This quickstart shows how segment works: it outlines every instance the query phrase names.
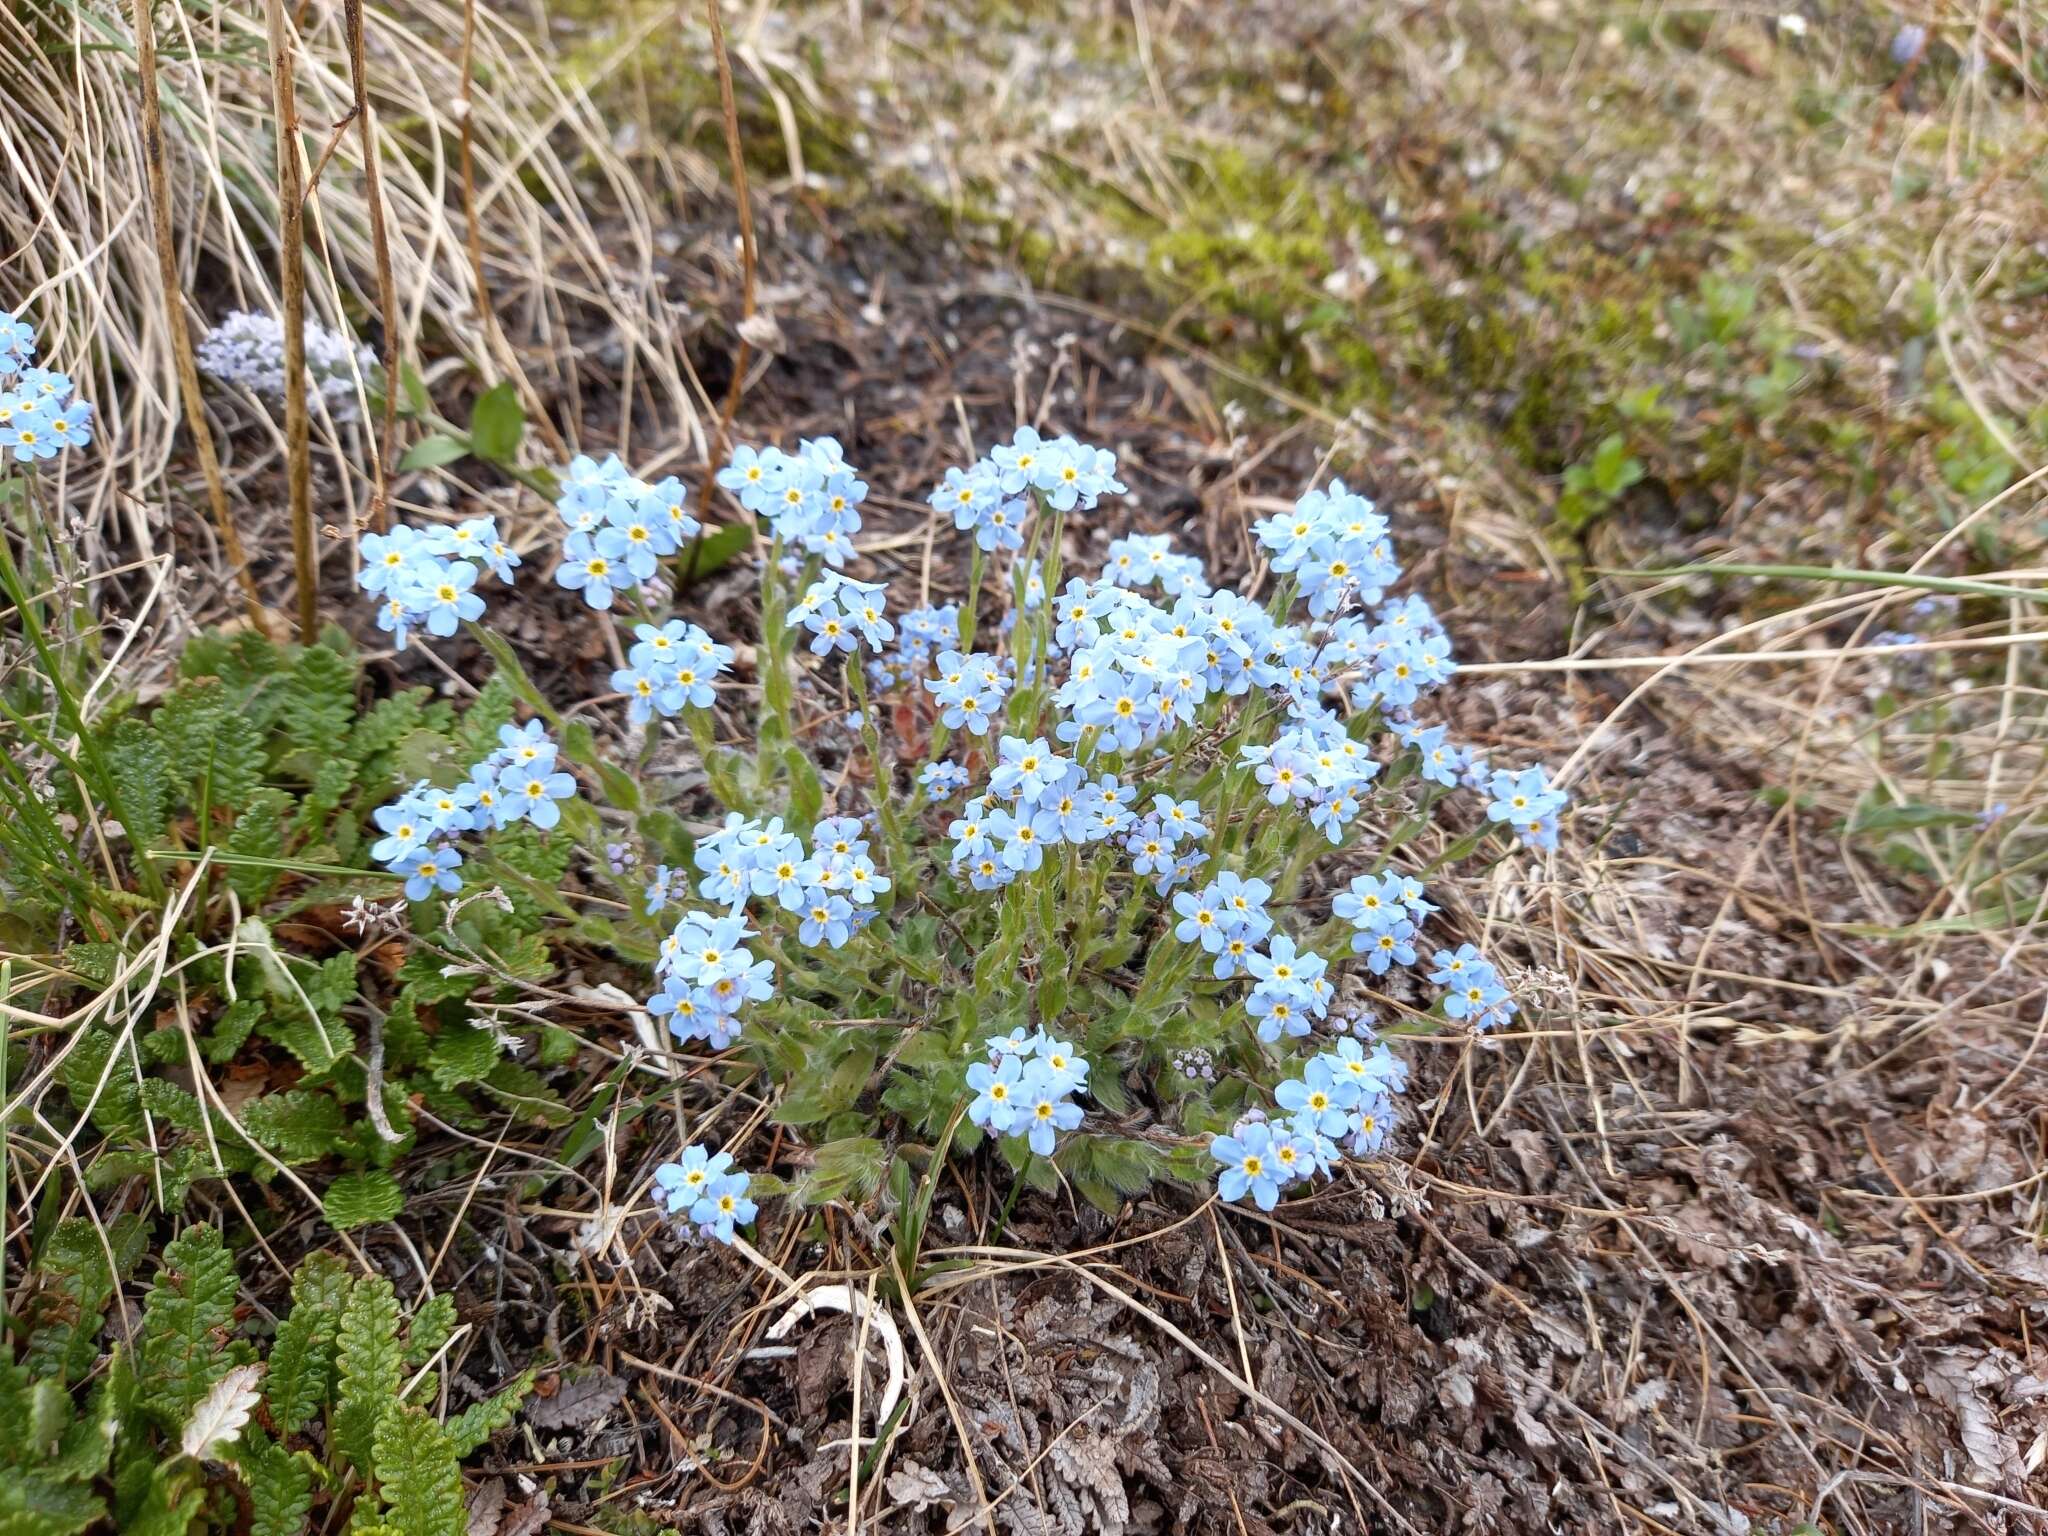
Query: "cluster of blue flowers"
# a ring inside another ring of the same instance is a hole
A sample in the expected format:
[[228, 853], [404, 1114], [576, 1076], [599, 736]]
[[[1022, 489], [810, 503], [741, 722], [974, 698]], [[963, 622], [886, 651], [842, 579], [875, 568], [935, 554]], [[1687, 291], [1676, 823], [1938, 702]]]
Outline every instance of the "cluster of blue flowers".
[[[1535, 846], [1552, 846], [1567, 799], [1540, 768], [1495, 769], [1416, 712], [1457, 670], [1445, 630], [1423, 598], [1388, 595], [1401, 576], [1384, 516], [1338, 481], [1257, 525], [1258, 541], [1283, 589], [1270, 608], [1210, 585], [1201, 563], [1160, 534], [1115, 538], [1099, 575], [1048, 593], [1044, 568], [1017, 566], [999, 634], [1017, 635], [1020, 614], [1038, 610], [1030, 644], [968, 650], [958, 607], [920, 607], [890, 619], [885, 587], [841, 574], [866, 490], [830, 438], [795, 451], [738, 449], [717, 481], [772, 529], [786, 574], [809, 573], [786, 619], [821, 660], [838, 657], [934, 720], [933, 752], [915, 771], [922, 798], [944, 802], [972, 789], [978, 745], [960, 763], [941, 756], [946, 730], [995, 742], [984, 785], [950, 818], [951, 866], [976, 891], [1006, 887], [1046, 867], [1049, 852], [1112, 845], [1172, 908], [1173, 930], [1216, 980], [1243, 979], [1245, 1019], [1269, 1047], [1324, 1031], [1340, 1037], [1275, 1090], [1279, 1119], [1255, 1111], [1213, 1146], [1223, 1196], [1271, 1206], [1284, 1188], [1385, 1143], [1403, 1070], [1369, 1028], [1330, 1017], [1336, 994], [1329, 961], [1278, 928], [1256, 859], [1276, 838], [1222, 841], [1211, 835], [1247, 819], [1247, 798], [1303, 820], [1332, 845], [1343, 844], [1391, 763], [1422, 781], [1424, 801], [1460, 788], [1483, 794], [1488, 817]], [[651, 1008], [679, 1038], [725, 1048], [742, 1032], [742, 1010], [776, 995], [778, 941], [839, 949], [864, 929], [890, 879], [875, 866], [859, 820], [827, 817], [809, 834], [736, 814], [696, 844], [694, 873], [659, 867], [645, 890], [650, 914], [695, 897], [661, 945]], [[1121, 490], [1112, 453], [1026, 428], [971, 467], [949, 471], [930, 504], [997, 557], [1021, 550], [1034, 515], [1090, 508]], [[1019, 1033], [997, 1038], [968, 1074], [972, 1123], [1050, 1154], [1060, 1132], [1079, 1126], [1087, 1067], [1064, 1041]], [[643, 504], [682, 495], [635, 482], [613, 461], [576, 470], [563, 509], [580, 549], [557, 579], [591, 592], [645, 579], [660, 548]], [[628, 665], [613, 677], [637, 721], [710, 702], [710, 682], [732, 655], [701, 629], [642, 626]], [[1386, 870], [1355, 878], [1331, 905], [1368, 973], [1421, 963], [1420, 929], [1435, 910], [1419, 880]], [[1138, 797], [1192, 728], [1218, 729], [1220, 704], [1246, 700], [1224, 740], [1222, 814], [1167, 792]], [[1488, 1029], [1516, 1011], [1497, 970], [1469, 945], [1432, 955], [1443, 1016]], [[1051, 698], [1044, 736], [1016, 730], [1017, 701]], [[783, 934], [751, 950], [752, 921]], [[1381, 731], [1399, 743], [1392, 758], [1374, 749]], [[1285, 618], [1296, 597], [1306, 600], [1306, 622]]]
[[628, 666], [613, 671], [611, 686], [628, 699], [628, 720], [639, 725], [657, 713], [665, 718], [677, 716], [685, 707], [707, 709], [714, 703], [714, 681], [729, 668], [735, 654], [731, 648], [713, 640], [709, 633], [696, 624], [674, 618], [662, 625], [640, 624], [634, 628], [635, 642], [627, 653]]
[[1475, 1028], [1484, 1029], [1505, 1021], [1519, 1010], [1493, 964], [1468, 942], [1454, 951], [1440, 949], [1432, 955], [1428, 980], [1444, 988], [1443, 1005], [1446, 1017], [1468, 1020]]
[[1130, 807], [1137, 791], [1106, 772], [1091, 778], [1075, 761], [1057, 755], [1043, 737], [1030, 741], [1006, 735], [998, 743], [998, 760], [985, 793], [972, 799], [948, 829], [955, 842], [951, 861], [956, 871], [964, 867], [971, 885], [978, 890], [995, 889], [1043, 865], [1047, 850], [1066, 844], [1083, 845], [1104, 842], [1128, 831], [1138, 819]]
[[395, 649], [405, 650], [411, 632], [416, 626], [437, 637], [453, 636], [462, 621], [480, 619], [486, 609], [483, 597], [475, 591], [481, 567], [509, 585], [522, 560], [501, 537], [494, 517], [479, 517], [454, 524], [394, 525], [387, 534], [367, 533], [361, 538], [357, 586], [377, 599], [376, 625], [393, 636]]
[[1055, 511], [1092, 510], [1103, 495], [1123, 493], [1126, 488], [1116, 477], [1115, 454], [1063, 436], [1047, 441], [1029, 426], [1020, 426], [1009, 444], [999, 445], [969, 468], [950, 467], [927, 501], [936, 511], [951, 517], [957, 529], [971, 532], [982, 551], [1015, 551], [1021, 548], [1035, 498]]
[[423, 779], [392, 803], [376, 808], [372, 818], [379, 833], [369, 855], [405, 880], [406, 897], [416, 902], [461, 890], [464, 858], [454, 841], [463, 833], [485, 833], [525, 820], [544, 830], [560, 823], [560, 803], [577, 793], [574, 777], [557, 766], [557, 749], [536, 720], [523, 726], [504, 725], [499, 729], [499, 746], [471, 769], [464, 782], [444, 790]]
[[1040, 1032], [1026, 1035], [1021, 1029], [987, 1040], [988, 1059], [969, 1066], [965, 1082], [974, 1095], [967, 1110], [970, 1122], [998, 1136], [1024, 1136], [1033, 1154], [1052, 1156], [1059, 1132], [1075, 1129], [1082, 1123], [1083, 1111], [1070, 1097], [1086, 1088], [1090, 1064], [1076, 1055], [1071, 1044]]
[[1518, 771], [1494, 770], [1486, 783], [1490, 801], [1486, 812], [1491, 821], [1511, 825], [1526, 843], [1549, 850], [1557, 846], [1558, 816], [1569, 801], [1565, 793], [1549, 785], [1547, 772], [1541, 765]]
[[632, 475], [615, 454], [601, 463], [582, 455], [571, 462], [556, 507], [566, 532], [554, 578], [559, 587], [580, 592], [589, 607], [608, 611], [619, 591], [638, 588], [655, 577], [660, 558], [674, 554], [702, 528], [689, 509], [687, 489], [674, 475], [651, 484]]
[[34, 328], [11, 311], [0, 310], [0, 458], [25, 463], [51, 459], [67, 448], [86, 446], [92, 439], [93, 406], [74, 399], [74, 382], [65, 374], [36, 366], [37, 338]]
[[829, 656], [835, 652], [854, 653], [863, 643], [875, 651], [888, 644], [896, 631], [886, 617], [886, 590], [883, 584], [858, 581], [829, 570], [809, 587], [789, 615], [813, 636], [809, 649], [818, 656]]
[[758, 450], [745, 446], [737, 447], [728, 465], [716, 475], [717, 483], [733, 495], [746, 511], [766, 519], [776, 539], [786, 548], [817, 556], [836, 569], [852, 554], [852, 538], [862, 525], [859, 509], [868, 489], [845, 459], [838, 440], [828, 437], [801, 441], [794, 456], [772, 446]]
[[730, 1153], [709, 1153], [702, 1145], [691, 1145], [683, 1149], [677, 1161], [660, 1165], [653, 1174], [657, 1200], [665, 1204], [669, 1213], [693, 1223], [702, 1237], [731, 1245], [737, 1227], [752, 1223], [758, 1213], [756, 1203], [748, 1198], [751, 1176], [734, 1168]]
[[[703, 1040], [722, 1050], [740, 1033], [742, 1006], [774, 996], [775, 966], [742, 946], [758, 932], [746, 925], [746, 905], [755, 900], [794, 919], [800, 944], [840, 949], [873, 919], [876, 898], [891, 888], [891, 880], [877, 869], [859, 819], [829, 816], [816, 824], [810, 849], [777, 818], [756, 821], [735, 814], [696, 843], [697, 896], [722, 912], [686, 911], [662, 943], [654, 970], [662, 986], [648, 1001], [650, 1014], [668, 1018], [670, 1031], [686, 1042]], [[645, 890], [646, 910], [656, 914], [681, 898], [686, 879], [663, 864]]]
[[1250, 1197], [1261, 1210], [1272, 1210], [1286, 1186], [1333, 1170], [1341, 1152], [1366, 1157], [1381, 1148], [1396, 1116], [1392, 1096], [1405, 1086], [1405, 1067], [1381, 1044], [1367, 1045], [1356, 1038], [1342, 1038], [1329, 1050], [1307, 1061], [1299, 1077], [1279, 1084], [1274, 1097], [1287, 1118], [1272, 1121], [1257, 1111], [1240, 1122], [1229, 1135], [1213, 1138], [1209, 1153], [1219, 1165], [1218, 1191], [1226, 1201]]
[[933, 675], [924, 681], [924, 688], [935, 698], [943, 725], [978, 736], [987, 734], [993, 718], [1001, 711], [1013, 681], [1007, 660], [981, 652], [964, 654], [948, 648], [936, 656]]

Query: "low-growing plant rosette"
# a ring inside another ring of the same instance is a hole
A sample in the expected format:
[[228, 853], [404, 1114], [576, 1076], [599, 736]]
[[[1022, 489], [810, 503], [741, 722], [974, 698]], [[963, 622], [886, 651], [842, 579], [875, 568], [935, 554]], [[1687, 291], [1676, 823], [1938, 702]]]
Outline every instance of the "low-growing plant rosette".
[[[857, 545], [867, 487], [834, 440], [735, 451], [715, 480], [766, 543], [751, 680], [735, 669], [742, 645], [668, 609], [700, 528], [681, 480], [642, 481], [616, 458], [576, 460], [562, 479], [552, 580], [615, 625], [616, 753], [547, 708], [522, 674], [518, 688], [558, 728], [582, 732], [572, 763], [539, 721], [504, 727], [498, 748], [443, 788], [426, 781], [376, 811], [373, 849], [428, 925], [489, 859], [489, 836], [520, 821], [579, 840], [593, 884], [610, 886], [625, 916], [576, 922], [645, 976], [639, 994], [680, 1055], [706, 1057], [807, 1141], [795, 1180], [743, 1175], [697, 1148], [655, 1173], [659, 1205], [727, 1242], [755, 1213], [747, 1191], [818, 1201], [890, 1194], [906, 1210], [948, 1154], [992, 1141], [1023, 1187], [1072, 1187], [1108, 1209], [1158, 1176], [1213, 1181], [1221, 1197], [1261, 1205], [1387, 1147], [1405, 1078], [1393, 1034], [1500, 1025], [1518, 1006], [1501, 972], [1473, 946], [1437, 930], [1424, 876], [1485, 849], [1552, 848], [1568, 801], [1540, 767], [1490, 765], [1422, 712], [1457, 669], [1443, 625], [1402, 580], [1386, 518], [1338, 480], [1254, 526], [1267, 601], [1213, 587], [1200, 560], [1159, 534], [1119, 534], [1093, 576], [1065, 572], [1071, 528], [1126, 494], [1110, 451], [1025, 428], [975, 464], [948, 470], [929, 503], [959, 539], [968, 582], [961, 602], [902, 607], [882, 563]], [[361, 581], [395, 643], [472, 626], [504, 668], [512, 651], [488, 632], [475, 577], [514, 573], [494, 523], [481, 521], [365, 537]], [[1477, 802], [1425, 866], [1403, 867], [1432, 815], [1463, 793]], [[1404, 1007], [1382, 990], [1397, 967], [1437, 993], [1428, 1009]], [[1404, 1015], [1383, 1039], [1368, 1020], [1391, 1007]]]

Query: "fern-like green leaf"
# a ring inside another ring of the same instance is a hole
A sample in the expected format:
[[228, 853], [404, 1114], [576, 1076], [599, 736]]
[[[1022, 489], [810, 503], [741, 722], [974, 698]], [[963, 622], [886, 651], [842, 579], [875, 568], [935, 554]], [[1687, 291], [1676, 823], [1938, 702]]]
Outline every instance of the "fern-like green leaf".
[[342, 1314], [351, 1292], [351, 1278], [344, 1264], [327, 1253], [315, 1252], [301, 1264], [292, 1281], [293, 1308], [279, 1326], [263, 1386], [272, 1421], [280, 1433], [290, 1435], [302, 1428], [327, 1402], [333, 1375], [335, 1345]]
[[329, 1223], [339, 1230], [347, 1230], [372, 1223], [391, 1220], [403, 1210], [404, 1194], [391, 1175], [379, 1169], [338, 1176], [329, 1185], [322, 1199], [323, 1210]]
[[284, 684], [280, 702], [280, 719], [292, 750], [326, 758], [346, 736], [355, 710], [356, 668], [349, 660], [323, 645], [314, 645], [300, 652]]
[[262, 1095], [247, 1105], [239, 1114], [246, 1133], [288, 1165], [304, 1164], [329, 1154], [344, 1141], [350, 1129], [339, 1102], [329, 1093], [297, 1090]]
[[358, 763], [366, 762], [375, 755], [388, 751], [408, 732], [421, 726], [427, 694], [426, 688], [415, 688], [380, 700], [357, 720], [345, 748], [348, 756]]
[[484, 1078], [498, 1062], [500, 1055], [498, 1039], [492, 1031], [465, 1025], [444, 1029], [435, 1041], [430, 1054], [430, 1070], [437, 1084], [446, 1090]]
[[117, 722], [110, 734], [104, 755], [123, 809], [136, 824], [128, 829], [130, 842], [138, 846], [160, 845], [166, 836], [167, 814], [172, 794], [170, 756], [160, 735], [143, 722], [131, 717]]
[[[228, 852], [243, 859], [275, 860], [284, 856], [285, 818], [291, 799], [279, 790], [263, 787], [236, 805], [236, 820], [227, 842]], [[259, 906], [277, 882], [279, 871], [253, 864], [233, 864], [227, 870], [228, 883], [247, 908]]]
[[425, 1364], [451, 1338], [457, 1319], [453, 1293], [441, 1292], [431, 1297], [417, 1309], [408, 1331], [405, 1358], [407, 1368], [416, 1369]]
[[350, 1466], [368, 1476], [378, 1418], [397, 1398], [402, 1382], [402, 1353], [398, 1337], [398, 1307], [390, 1281], [373, 1274], [356, 1280], [341, 1315], [336, 1348], [340, 1369], [340, 1388], [332, 1425], [333, 1444]]
[[298, 1536], [306, 1530], [312, 1495], [312, 1470], [304, 1453], [293, 1453], [252, 1428], [235, 1454], [249, 1490], [251, 1518], [248, 1536]]
[[446, 1431], [459, 1456], [465, 1456], [509, 1424], [532, 1389], [536, 1373], [528, 1368], [499, 1392], [468, 1407], [447, 1423]]
[[422, 1410], [391, 1401], [380, 1416], [374, 1436], [375, 1474], [388, 1515], [386, 1523], [401, 1536], [465, 1536], [466, 1522], [458, 1453], [447, 1433]]
[[262, 782], [267, 766], [264, 732], [261, 727], [244, 713], [227, 713], [220, 718], [199, 780], [195, 781], [193, 805], [199, 804], [200, 782], [204, 783], [206, 804], [216, 808], [238, 809], [248, 802]]
[[170, 776], [180, 788], [197, 784], [210, 767], [218, 728], [227, 711], [224, 686], [216, 678], [209, 678], [181, 685], [162, 701], [152, 720], [165, 751]]
[[163, 1268], [145, 1299], [141, 1336], [141, 1386], [143, 1403], [170, 1432], [181, 1429], [192, 1409], [239, 1358], [225, 1346], [232, 1323], [237, 1284], [233, 1262], [216, 1227], [193, 1225], [165, 1247]]

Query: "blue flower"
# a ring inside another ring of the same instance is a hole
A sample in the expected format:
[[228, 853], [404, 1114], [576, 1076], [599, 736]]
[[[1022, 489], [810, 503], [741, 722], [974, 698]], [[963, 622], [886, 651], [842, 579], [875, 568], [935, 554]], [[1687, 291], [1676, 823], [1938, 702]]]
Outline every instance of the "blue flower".
[[1294, 1113], [1300, 1122], [1326, 1136], [1340, 1135], [1349, 1128], [1349, 1116], [1344, 1112], [1359, 1102], [1360, 1088], [1354, 1081], [1335, 1078], [1328, 1062], [1319, 1057], [1306, 1063], [1301, 1078], [1281, 1083], [1275, 1092], [1275, 1100], [1282, 1108]]
[[715, 1180], [691, 1208], [689, 1216], [704, 1234], [729, 1245], [733, 1242], [736, 1226], [750, 1224], [757, 1215], [757, 1204], [745, 1196], [751, 1180], [745, 1173], [732, 1173]]
[[677, 1162], [663, 1164], [655, 1170], [654, 1181], [663, 1193], [672, 1212], [680, 1213], [688, 1210], [720, 1179], [728, 1175], [732, 1165], [732, 1157], [723, 1151], [712, 1155], [702, 1145], [692, 1145], [683, 1149]]
[[1012, 1130], [1023, 1107], [1022, 1077], [1024, 1065], [1017, 1056], [1004, 1056], [997, 1064], [977, 1062], [967, 1068], [966, 1084], [976, 1095], [967, 1108], [971, 1123], [998, 1134], [1007, 1134]]
[[515, 764], [504, 769], [499, 780], [500, 791], [517, 810], [517, 814], [543, 830], [559, 824], [561, 814], [557, 802], [573, 797], [576, 791], [575, 779], [566, 772], [519, 766]]
[[452, 893], [461, 889], [463, 882], [457, 870], [465, 860], [456, 848], [444, 847], [414, 850], [393, 866], [393, 873], [406, 877], [404, 893], [409, 901], [425, 901], [435, 893]]
[[612, 607], [616, 586], [632, 584], [610, 558], [598, 548], [588, 533], [578, 532], [570, 535], [564, 544], [562, 561], [555, 573], [555, 582], [563, 588], [581, 592], [587, 604], [592, 608], [607, 610]]
[[820, 888], [812, 888], [798, 909], [803, 916], [798, 930], [800, 943], [814, 946], [822, 942], [834, 949], [842, 947], [848, 942], [851, 932], [852, 905], [846, 898]]
[[1210, 1144], [1210, 1155], [1221, 1167], [1218, 1179], [1218, 1192], [1225, 1201], [1241, 1200], [1248, 1192], [1260, 1210], [1271, 1211], [1277, 1206], [1280, 1189], [1278, 1161], [1275, 1157], [1272, 1133], [1264, 1124], [1245, 1126], [1238, 1135], [1214, 1137]]
[[1083, 1110], [1062, 1096], [1065, 1090], [1056, 1084], [1040, 1063], [1034, 1062], [1027, 1070], [1020, 1117], [1030, 1149], [1039, 1156], [1051, 1156], [1054, 1151], [1058, 1132], [1077, 1128], [1083, 1121]]

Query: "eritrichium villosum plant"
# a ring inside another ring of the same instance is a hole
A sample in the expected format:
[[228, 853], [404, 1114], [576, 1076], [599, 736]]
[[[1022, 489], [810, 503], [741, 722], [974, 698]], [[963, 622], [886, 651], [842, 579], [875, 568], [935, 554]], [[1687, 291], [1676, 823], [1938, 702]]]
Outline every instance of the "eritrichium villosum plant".
[[[1125, 495], [1111, 452], [1023, 427], [976, 464], [949, 470], [929, 501], [965, 542], [966, 598], [958, 605], [901, 607], [886, 583], [849, 577], [866, 487], [833, 439], [735, 452], [715, 480], [764, 535], [755, 687], [735, 676], [735, 647], [667, 611], [673, 568], [687, 566], [702, 531], [681, 480], [641, 481], [615, 458], [570, 464], [557, 507], [564, 531], [553, 577], [620, 633], [613, 682], [632, 763], [593, 761], [587, 744], [573, 762], [542, 720], [502, 726], [496, 748], [445, 784], [425, 780], [376, 812], [373, 856], [401, 880], [422, 933], [448, 921], [491, 838], [520, 823], [581, 828], [593, 876], [631, 894], [618, 953], [647, 957], [646, 1006], [683, 1051], [723, 1053], [728, 1071], [814, 1139], [812, 1171], [793, 1191], [814, 1200], [908, 1186], [891, 1153], [967, 1150], [989, 1136], [1024, 1185], [1053, 1189], [1063, 1178], [1106, 1207], [1157, 1175], [1215, 1180], [1222, 1196], [1271, 1209], [1284, 1193], [1386, 1143], [1406, 1074], [1369, 1010], [1346, 1004], [1345, 966], [1364, 979], [1415, 965], [1440, 992], [1431, 1009], [1390, 1028], [1490, 1028], [1518, 1007], [1492, 964], [1472, 946], [1434, 937], [1424, 873], [1394, 865], [1438, 806], [1462, 789], [1484, 804], [1431, 868], [1505, 838], [1551, 848], [1566, 800], [1540, 767], [1492, 767], [1427, 719], [1424, 698], [1456, 672], [1449, 640], [1425, 599], [1392, 593], [1401, 579], [1387, 521], [1338, 480], [1255, 526], [1266, 601], [1211, 588], [1201, 563], [1158, 534], [1117, 537], [1092, 576], [1063, 570], [1069, 532]], [[480, 575], [511, 582], [518, 562], [489, 518], [364, 537], [359, 581], [397, 645], [471, 624], [503, 666], [512, 653], [488, 631]], [[654, 1198], [706, 1236], [727, 1241], [783, 1183], [739, 1170], [730, 1153], [693, 1144], [655, 1174]], [[716, 804], [663, 815], [693, 836], [642, 837], [655, 783], [692, 755]], [[1319, 855], [1369, 867], [1335, 890], [1311, 879]]]

